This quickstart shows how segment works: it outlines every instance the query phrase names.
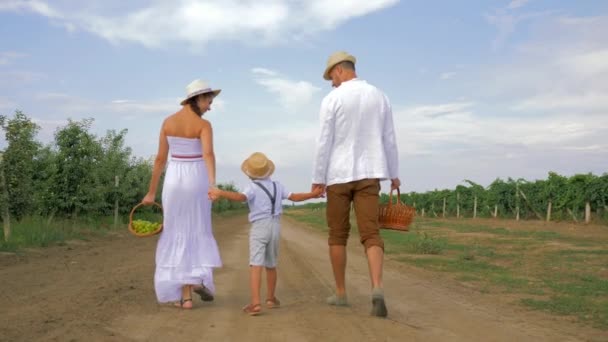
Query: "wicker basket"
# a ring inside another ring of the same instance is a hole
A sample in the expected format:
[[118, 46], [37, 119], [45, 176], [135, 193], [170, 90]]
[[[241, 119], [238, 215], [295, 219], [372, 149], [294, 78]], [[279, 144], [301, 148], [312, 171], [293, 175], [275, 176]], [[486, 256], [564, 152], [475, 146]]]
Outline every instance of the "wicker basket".
[[[144, 233], [140, 233], [135, 231], [132, 226], [134, 213], [138, 207], [143, 206], [146, 204], [140, 203], [138, 205], [134, 206], [130, 213], [128, 229], [132, 234], [138, 237], [146, 237], [155, 235], [161, 232], [163, 228], [162, 222], [156, 230], [150, 232]], [[152, 205], [157, 206], [161, 211], [162, 213], [162, 206], [158, 203], [154, 202]]]
[[397, 192], [397, 201], [393, 205], [393, 190], [390, 192], [388, 204], [380, 206], [379, 211], [379, 216], [378, 216], [380, 228], [404, 231], [409, 231], [409, 226], [413, 220], [415, 213], [415, 209], [402, 203], [400, 199], [400, 190], [396, 188]]

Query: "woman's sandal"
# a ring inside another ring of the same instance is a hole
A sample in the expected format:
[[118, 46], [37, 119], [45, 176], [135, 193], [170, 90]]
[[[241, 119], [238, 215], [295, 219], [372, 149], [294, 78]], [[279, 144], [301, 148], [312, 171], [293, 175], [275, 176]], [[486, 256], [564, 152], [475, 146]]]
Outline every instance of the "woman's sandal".
[[266, 300], [266, 304], [267, 308], [272, 309], [279, 308], [280, 306], [280, 302], [275, 296], [274, 298]]
[[[192, 309], [192, 299], [190, 298], [188, 299], [182, 299], [178, 302], [175, 302], [174, 305], [176, 307], [184, 309]], [[189, 303], [187, 306], [186, 303]]]
[[197, 286], [193, 287], [193, 292], [194, 292], [199, 295], [202, 301], [209, 302], [214, 300], [214, 296], [213, 295], [208, 288], [203, 285], [199, 285], [201, 286]]
[[244, 306], [242, 310], [251, 316], [255, 316], [260, 314], [262, 309], [261, 304], [249, 304], [245, 306]]

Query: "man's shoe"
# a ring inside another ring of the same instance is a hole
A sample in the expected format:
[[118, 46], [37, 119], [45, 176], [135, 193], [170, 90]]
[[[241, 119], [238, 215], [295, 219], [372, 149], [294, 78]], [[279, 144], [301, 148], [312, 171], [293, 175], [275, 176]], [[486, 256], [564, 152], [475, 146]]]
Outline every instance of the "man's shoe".
[[372, 316], [381, 317], [387, 317], [388, 312], [386, 307], [383, 290], [379, 288], [374, 288], [372, 292], [372, 309], [371, 314]]
[[346, 296], [339, 296], [334, 294], [326, 299], [326, 303], [329, 305], [338, 306], [349, 306]]

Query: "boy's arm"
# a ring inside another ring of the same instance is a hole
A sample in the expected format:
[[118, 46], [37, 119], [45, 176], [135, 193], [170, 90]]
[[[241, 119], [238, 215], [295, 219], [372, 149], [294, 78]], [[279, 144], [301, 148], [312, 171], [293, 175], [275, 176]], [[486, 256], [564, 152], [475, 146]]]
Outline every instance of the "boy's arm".
[[304, 201], [310, 199], [314, 198], [318, 198], [322, 193], [321, 189], [314, 190], [316, 191], [305, 193], [293, 193], [287, 198], [290, 200], [296, 202]]
[[222, 190], [218, 188], [213, 188], [209, 190], [210, 193], [213, 198], [224, 198], [232, 201], [243, 202], [247, 201], [247, 197], [242, 193]]

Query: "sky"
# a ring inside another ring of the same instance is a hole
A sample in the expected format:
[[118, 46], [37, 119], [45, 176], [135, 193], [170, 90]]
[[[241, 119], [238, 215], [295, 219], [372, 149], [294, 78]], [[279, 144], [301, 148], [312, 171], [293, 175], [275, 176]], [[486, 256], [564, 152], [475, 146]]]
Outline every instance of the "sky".
[[41, 127], [37, 140], [51, 144], [55, 131], [69, 120], [94, 119], [92, 132], [102, 137], [108, 130], [128, 129], [127, 142], [136, 156], [148, 158], [156, 154], [160, 126], [164, 118], [180, 109], [186, 85], [198, 77], [223, 90], [205, 116], [213, 125], [218, 182], [231, 182], [241, 189], [247, 182], [239, 164], [254, 151], [264, 152], [276, 163], [275, 177], [292, 192], [309, 191], [322, 100], [333, 88], [321, 77], [329, 54], [342, 49], [356, 56], [358, 76], [384, 91], [391, 100], [398, 143], [402, 192], [453, 188], [467, 179], [487, 187], [495, 178], [545, 179], [550, 170], [566, 176], [589, 172], [600, 175], [608, 171], [608, 2], [599, 0], [468, 0], [464, 1], [412, 0], [225, 0], [125, 1], [121, 0], [49, 1], [0, 0], [0, 114], [10, 116], [20, 109]]

